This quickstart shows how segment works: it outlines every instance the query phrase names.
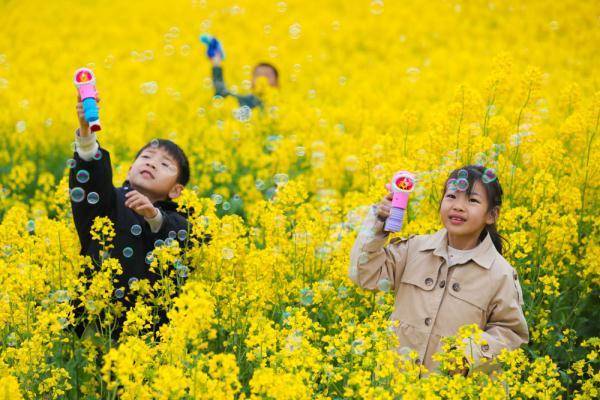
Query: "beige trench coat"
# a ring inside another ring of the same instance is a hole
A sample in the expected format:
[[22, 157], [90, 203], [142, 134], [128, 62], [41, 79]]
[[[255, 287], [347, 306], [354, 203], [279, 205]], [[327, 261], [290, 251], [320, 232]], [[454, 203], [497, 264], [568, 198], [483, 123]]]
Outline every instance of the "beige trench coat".
[[503, 348], [514, 349], [529, 341], [528, 327], [522, 310], [523, 298], [516, 271], [496, 250], [489, 235], [461, 262], [448, 267], [447, 233], [444, 228], [434, 234], [413, 236], [406, 239], [393, 238], [387, 246], [387, 233], [383, 231], [384, 222], [377, 218], [374, 205], [362, 226], [351, 253], [349, 277], [363, 289], [376, 290], [382, 278], [395, 294], [395, 304], [391, 319], [400, 322], [396, 329], [401, 347], [409, 347], [419, 353], [418, 362], [422, 362], [428, 370], [436, 370], [437, 364], [430, 357], [440, 348], [440, 338], [456, 334], [460, 326], [475, 323], [484, 331], [483, 338], [487, 343], [477, 347], [473, 355], [476, 361], [494, 358]]

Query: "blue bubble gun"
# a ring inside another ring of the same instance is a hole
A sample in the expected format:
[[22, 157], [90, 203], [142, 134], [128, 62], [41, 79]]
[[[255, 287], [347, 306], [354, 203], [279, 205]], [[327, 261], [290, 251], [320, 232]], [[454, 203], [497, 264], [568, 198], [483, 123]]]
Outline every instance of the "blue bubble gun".
[[220, 55], [221, 59], [224, 60], [225, 56], [223, 49], [219, 41], [214, 37], [207, 34], [203, 34], [199, 36], [199, 40], [207, 46], [206, 54], [208, 58], [213, 58], [216, 54]]

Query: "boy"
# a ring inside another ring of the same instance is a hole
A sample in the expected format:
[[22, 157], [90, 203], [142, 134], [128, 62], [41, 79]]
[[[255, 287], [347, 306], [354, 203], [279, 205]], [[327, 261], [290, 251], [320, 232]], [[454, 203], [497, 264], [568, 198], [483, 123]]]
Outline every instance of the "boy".
[[[224, 97], [230, 95], [236, 97], [240, 106], [247, 106], [251, 108], [258, 106], [262, 107], [263, 104], [260, 98], [255, 94], [243, 95], [239, 95], [229, 92], [225, 85], [223, 77], [223, 71], [221, 66], [222, 62], [222, 54], [218, 51], [211, 56], [209, 56], [213, 66], [212, 71], [213, 85], [215, 89], [215, 94]], [[260, 78], [265, 78], [270, 86], [276, 88], [279, 86], [278, 79], [278, 70], [270, 63], [263, 62], [258, 64], [254, 67], [252, 81], [252, 89], [255, 89], [255, 83]]]
[[91, 132], [85, 119], [81, 101], [78, 96], [77, 112], [80, 126], [76, 133], [76, 149], [74, 153], [75, 165], [70, 169], [69, 182], [73, 217], [81, 245], [81, 254], [90, 256], [95, 264], [101, 263], [101, 249], [97, 241], [91, 239], [90, 229], [95, 218], [99, 216], [108, 216], [114, 225], [115, 235], [110, 255], [120, 261], [123, 271], [114, 286], [115, 290], [113, 297], [129, 306], [129, 301], [125, 300], [131, 279], [146, 279], [152, 283], [159, 279], [158, 275], [150, 271], [146, 260], [148, 254], [154, 249], [156, 240], [165, 240], [170, 237], [180, 241], [181, 246], [187, 237], [188, 223], [186, 217], [176, 211], [177, 205], [172, 200], [178, 197], [189, 180], [189, 162], [181, 148], [169, 140], [156, 139], [142, 148], [138, 153], [127, 174], [127, 178], [122, 187], [113, 187], [111, 162], [109, 153], [98, 145], [95, 133]]

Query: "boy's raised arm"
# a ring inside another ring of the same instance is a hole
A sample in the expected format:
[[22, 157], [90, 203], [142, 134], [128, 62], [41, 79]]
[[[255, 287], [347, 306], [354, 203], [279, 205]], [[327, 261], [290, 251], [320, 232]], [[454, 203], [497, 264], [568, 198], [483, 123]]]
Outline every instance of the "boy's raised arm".
[[114, 206], [116, 196], [112, 180], [112, 169], [109, 153], [98, 145], [95, 133], [90, 132], [89, 126], [83, 115], [83, 108], [78, 98], [77, 110], [80, 126], [75, 135], [75, 142], [74, 161], [69, 172], [69, 186], [73, 216], [83, 250], [87, 247], [91, 239], [90, 230], [94, 219], [98, 216], [106, 216]]

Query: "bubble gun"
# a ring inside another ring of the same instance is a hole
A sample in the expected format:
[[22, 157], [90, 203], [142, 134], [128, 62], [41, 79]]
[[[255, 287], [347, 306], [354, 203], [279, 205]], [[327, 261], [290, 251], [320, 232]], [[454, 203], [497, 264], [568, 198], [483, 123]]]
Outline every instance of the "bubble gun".
[[92, 71], [87, 68], [80, 68], [75, 72], [74, 83], [78, 90], [83, 106], [84, 113], [86, 121], [89, 123], [90, 129], [93, 132], [101, 130], [99, 119], [99, 112], [97, 102], [97, 93], [95, 85], [95, 77]]
[[405, 212], [408, 201], [409, 193], [413, 191], [415, 186], [415, 176], [409, 172], [405, 171], [399, 171], [394, 176], [391, 182], [391, 188], [393, 193], [392, 204], [390, 214], [385, 223], [384, 230], [390, 232], [397, 232], [401, 230], [404, 220]]
[[216, 54], [220, 55], [221, 59], [224, 60], [225, 56], [223, 49], [219, 41], [214, 37], [207, 34], [203, 34], [199, 36], [199, 40], [207, 46], [206, 54], [209, 58], [213, 58]]

